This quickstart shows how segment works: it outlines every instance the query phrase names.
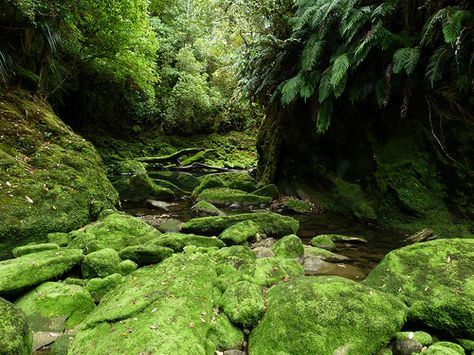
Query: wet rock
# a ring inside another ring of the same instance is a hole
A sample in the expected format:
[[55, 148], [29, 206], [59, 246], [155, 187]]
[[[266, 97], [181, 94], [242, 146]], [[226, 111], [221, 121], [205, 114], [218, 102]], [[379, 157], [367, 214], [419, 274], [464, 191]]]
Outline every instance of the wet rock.
[[32, 338], [27, 319], [24, 313], [11, 303], [1, 298], [0, 299], [0, 352], [3, 354], [10, 354], [27, 355], [31, 354], [32, 344]]
[[275, 254], [271, 248], [265, 247], [261, 246], [263, 247], [257, 247], [252, 249], [255, 253], [257, 258], [271, 258], [275, 256]]
[[117, 251], [109, 248], [105, 248], [87, 255], [85, 257], [81, 267], [83, 277], [87, 279], [92, 278], [96, 278], [98, 277], [103, 278], [118, 272], [120, 271], [119, 266], [122, 261]]
[[398, 340], [394, 342], [392, 349], [394, 355], [410, 355], [413, 353], [418, 353], [422, 351], [423, 347], [423, 345], [417, 341], [416, 341], [412, 339], [409, 339], [405, 340]]
[[302, 262], [303, 258], [304, 250], [303, 244], [300, 238], [293, 234], [286, 236], [279, 240], [272, 246], [272, 250], [277, 257], [290, 258], [297, 259]]
[[46, 281], [60, 277], [82, 261], [84, 256], [82, 250], [74, 249], [62, 249], [60, 250], [52, 250], [29, 254], [13, 259], [5, 260], [0, 262], [0, 295], [15, 295], [34, 287]]
[[395, 297], [343, 278], [325, 276], [300, 278], [272, 287], [267, 293], [267, 311], [262, 320], [250, 335], [249, 346], [249, 354], [264, 354], [271, 348], [273, 353], [307, 354], [309, 349], [317, 349], [325, 354], [368, 354], [375, 353], [389, 341], [395, 332], [399, 330], [405, 321], [407, 310], [403, 303]]
[[304, 271], [306, 275], [315, 275], [319, 274], [322, 269], [326, 269], [328, 266], [327, 267], [327, 262], [323, 261], [321, 257], [316, 255], [309, 255], [304, 257], [304, 261], [303, 265]]
[[29, 324], [34, 334], [34, 342], [37, 343], [36, 338], [36, 333], [40, 332], [38, 336], [42, 337], [41, 332], [45, 332], [61, 333], [68, 328], [72, 328], [81, 322], [91, 312], [95, 309], [95, 305], [88, 291], [80, 286], [66, 284], [58, 282], [46, 282], [26, 294], [16, 301], [16, 306], [26, 314]]
[[424, 323], [432, 328], [447, 332], [456, 338], [474, 338], [474, 309], [472, 301], [474, 297], [474, 275], [473, 271], [474, 259], [474, 239], [441, 239], [423, 243], [418, 243], [390, 252], [374, 270], [367, 277], [366, 284], [393, 294], [407, 303], [410, 307], [410, 318], [416, 321]]
[[265, 234], [268, 236], [282, 237], [291, 234], [297, 233], [299, 226], [299, 222], [295, 219], [291, 217], [269, 212], [257, 212], [253, 213], [245, 213], [222, 217], [206, 217], [193, 219], [183, 224], [182, 231], [186, 233], [194, 233], [206, 235], [219, 235], [223, 230], [236, 223], [247, 220], [251, 220], [259, 224]]
[[[252, 249], [260, 247], [270, 248], [276, 243], [276, 239], [272, 238], [265, 237], [265, 238], [262, 237], [260, 240], [252, 244], [251, 247]], [[266, 236], [261, 234], [260, 236], [264, 236]]]
[[254, 283], [247, 281], [239, 281], [229, 286], [224, 293], [219, 303], [220, 307], [226, 314], [233, 323], [239, 325], [244, 328], [252, 328], [262, 318], [265, 308], [261, 287]]
[[225, 229], [220, 235], [219, 238], [227, 244], [240, 244], [250, 239], [255, 239], [257, 234], [263, 233], [263, 230], [261, 226], [255, 222], [251, 220], [245, 220], [247, 221], [238, 222]]
[[161, 201], [151, 199], [147, 199], [149, 200], [146, 200], [146, 204], [151, 207], [159, 210], [166, 211], [166, 212], [170, 210], [170, 208], [177, 205], [176, 203]]
[[434, 233], [434, 231], [430, 229], [423, 229], [405, 239], [405, 242], [410, 243], [416, 243], [423, 242], [429, 240], [431, 240], [435, 238]]
[[48, 250], [58, 250], [60, 249], [59, 245], [52, 243], [43, 243], [41, 244], [31, 244], [23, 246], [20, 246], [13, 249], [12, 252], [13, 257], [19, 257], [28, 254], [35, 253]]
[[343, 262], [350, 260], [349, 258], [343, 255], [338, 254], [334, 253], [322, 248], [314, 247], [305, 244], [304, 249], [304, 257], [306, 258], [311, 256], [315, 256], [319, 257], [323, 260], [325, 261], [334, 263]]
[[134, 261], [137, 265], [142, 266], [159, 263], [166, 258], [170, 257], [174, 251], [173, 249], [156, 245], [148, 244], [149, 245], [131, 246], [126, 248], [120, 251], [119, 255], [122, 260], [128, 259]]
[[205, 201], [200, 201], [191, 207], [191, 214], [196, 217], [217, 216], [225, 216], [226, 214], [222, 211], [209, 202]]
[[230, 206], [234, 204], [239, 204], [234, 208], [241, 208], [241, 206], [257, 206], [261, 204], [267, 204], [271, 202], [271, 198], [257, 195], [240, 190], [227, 188], [209, 188], [202, 191], [197, 197], [197, 201], [206, 201], [218, 206]]

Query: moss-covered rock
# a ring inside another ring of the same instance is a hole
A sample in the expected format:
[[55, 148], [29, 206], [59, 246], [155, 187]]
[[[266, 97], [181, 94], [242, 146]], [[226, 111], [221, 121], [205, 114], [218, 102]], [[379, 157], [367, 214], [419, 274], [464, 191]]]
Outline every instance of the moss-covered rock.
[[27, 319], [24, 313], [12, 304], [4, 299], [0, 298], [0, 353], [7, 355], [8, 354], [28, 355], [31, 354], [32, 344], [32, 335], [28, 325]]
[[270, 197], [268, 198], [274, 199], [279, 195], [279, 191], [278, 187], [274, 184], [271, 184], [261, 187], [254, 191], [252, 193], [256, 195]]
[[193, 246], [209, 248], [215, 247], [217, 248], [221, 248], [225, 246], [224, 242], [219, 239], [215, 237], [202, 236], [193, 234], [173, 233], [165, 233], [157, 237], [150, 241], [150, 244], [152, 244], [170, 248], [177, 252], [181, 252], [186, 246]]
[[277, 257], [288, 258], [302, 258], [304, 254], [304, 247], [302, 242], [300, 238], [295, 235], [288, 235], [279, 240], [272, 246], [272, 250]]
[[198, 178], [193, 175], [189, 173], [182, 172], [164, 171], [154, 171], [149, 173], [150, 177], [156, 179], [165, 180], [170, 182], [182, 190], [190, 193], [198, 186], [200, 182]]
[[125, 276], [130, 274], [134, 271], [137, 270], [138, 266], [134, 261], [130, 260], [123, 260], [118, 266], [118, 271], [121, 275]]
[[83, 255], [82, 250], [74, 249], [62, 249], [60, 250], [52, 250], [29, 254], [13, 259], [5, 260], [0, 262], [0, 295], [14, 295], [45, 282], [59, 277], [69, 271], [83, 260]]
[[169, 248], [160, 246], [159, 245], [147, 244], [149, 245], [132, 246], [125, 248], [119, 252], [120, 258], [124, 260], [127, 259], [134, 261], [137, 265], [141, 266], [159, 263], [166, 258], [170, 257], [173, 254], [174, 250]]
[[258, 205], [263, 204], [267, 204], [271, 202], [271, 198], [257, 195], [240, 190], [227, 188], [209, 188], [202, 191], [197, 197], [197, 201], [207, 201], [213, 204], [220, 206], [228, 206], [235, 203], [245, 206]]
[[249, 239], [254, 238], [258, 234], [263, 233], [263, 230], [261, 226], [255, 222], [251, 220], [246, 220], [244, 221], [238, 222], [225, 229], [220, 235], [219, 238], [227, 244], [241, 244]]
[[71, 235], [67, 233], [57, 232], [53, 232], [55, 233], [48, 233], [47, 238], [47, 239], [49, 243], [53, 243], [58, 245], [61, 247], [67, 247], [71, 239]]
[[464, 339], [457, 339], [457, 341], [465, 350], [470, 351], [474, 351], [474, 340]]
[[315, 256], [320, 258], [325, 261], [330, 262], [336, 262], [347, 261], [349, 258], [343, 255], [337, 254], [327, 250], [323, 248], [316, 247], [305, 245], [304, 248], [304, 256], [305, 258]]
[[439, 342], [435, 343], [429, 347], [425, 353], [427, 355], [464, 355], [465, 353], [464, 349], [458, 344], [457, 344], [450, 342], [442, 341], [444, 342]]
[[245, 328], [251, 328], [256, 325], [263, 315], [265, 311], [264, 298], [263, 300], [262, 288], [257, 284], [247, 281], [240, 281], [229, 286], [224, 293], [219, 303], [220, 306], [232, 322]]
[[392, 293], [407, 303], [410, 307], [410, 318], [424, 323], [433, 328], [445, 331], [456, 337], [474, 338], [474, 277], [473, 269], [474, 259], [474, 239], [441, 239], [428, 242], [415, 244], [390, 252], [382, 261], [369, 275], [365, 281], [367, 285]]
[[114, 174], [123, 175], [130, 175], [147, 174], [147, 164], [133, 159], [126, 159], [113, 163], [112, 169]]
[[88, 281], [85, 288], [91, 295], [95, 302], [99, 302], [105, 294], [106, 294], [122, 283], [126, 279], [120, 274], [116, 273], [103, 278], [93, 278]]
[[145, 173], [119, 176], [111, 178], [113, 185], [119, 193], [121, 199], [136, 202], [146, 201], [148, 199], [171, 200], [175, 198], [175, 193], [167, 187], [162, 186], [158, 184]]
[[311, 245], [315, 247], [327, 249], [331, 249], [335, 247], [335, 244], [332, 239], [332, 235], [319, 235], [314, 237], [313, 237], [310, 242]]
[[267, 294], [267, 312], [259, 324], [250, 334], [249, 352], [253, 354], [266, 354], [269, 348], [274, 353], [302, 354], [315, 351], [319, 354], [355, 354], [374, 354], [385, 345], [404, 323], [407, 310], [403, 303], [394, 297], [349, 280], [336, 277], [304, 277], [272, 287]]
[[[219, 325], [213, 308], [218, 296], [215, 292], [214, 285], [216, 278], [215, 263], [208, 255], [197, 252], [189, 254], [185, 253], [175, 254], [158, 265], [139, 269], [127, 278], [124, 283], [104, 296], [100, 304], [78, 331], [69, 352], [77, 354], [106, 353], [127, 353], [131, 354], [146, 353], [179, 354], [211, 354], [230, 338], [223, 332], [232, 326], [228, 325]], [[218, 321], [226, 322], [225, 318]], [[216, 330], [222, 326], [222, 331]], [[226, 339], [221, 340], [223, 334]]]
[[40, 244], [30, 244], [22, 246], [17, 247], [12, 250], [12, 253], [13, 257], [18, 257], [29, 254], [50, 250], [58, 250], [60, 249], [59, 245], [58, 245], [54, 243], [42, 243]]
[[96, 278], [98, 277], [103, 278], [113, 274], [119, 272], [119, 266], [122, 261], [117, 251], [109, 248], [105, 248], [89, 254], [85, 256], [84, 260], [81, 267], [83, 277], [87, 279], [92, 278]]
[[225, 216], [226, 214], [222, 211], [220, 210], [211, 203], [207, 201], [203, 200], [201, 200], [191, 207], [191, 214], [194, 216], [198, 217], [215, 216]]
[[285, 211], [294, 213], [303, 214], [309, 213], [312, 211], [312, 207], [311, 203], [305, 200], [300, 200], [292, 198], [290, 198], [285, 201], [282, 206]]
[[400, 341], [409, 340], [413, 340], [421, 344], [421, 345], [428, 346], [432, 344], [433, 342], [433, 337], [429, 334], [423, 331], [419, 331], [411, 332], [405, 331], [403, 332], [398, 332], [395, 336], [396, 339]]
[[87, 252], [91, 252], [106, 248], [110, 248], [119, 251], [129, 246], [144, 244], [150, 240], [161, 234], [158, 230], [146, 223], [140, 219], [121, 212], [115, 212], [110, 210], [106, 210], [101, 213], [97, 222], [91, 224], [86, 226], [81, 230], [75, 232], [74, 237], [69, 244], [70, 247], [81, 248]]
[[242, 330], [236, 326], [231, 323], [229, 319], [225, 313], [220, 313], [215, 316], [212, 320], [210, 325], [210, 329], [208, 333], [208, 338], [216, 345], [219, 350], [241, 349], [244, 344], [244, 334]]
[[45, 331], [62, 333], [64, 329], [72, 328], [81, 322], [88, 314], [94, 310], [95, 305], [88, 291], [82, 287], [58, 282], [46, 282], [23, 296], [16, 301], [16, 306], [26, 314], [28, 321], [33, 332], [40, 332]]
[[39, 98], [30, 96], [21, 92], [0, 95], [0, 258], [5, 258], [13, 247], [33, 241], [44, 241], [49, 232], [68, 232], [90, 222], [105, 208], [112, 208], [119, 204], [118, 195], [107, 178], [105, 170], [100, 158], [92, 145], [77, 135], [55, 115], [49, 105]]
[[291, 217], [269, 212], [260, 212], [256, 213], [245, 213], [222, 217], [206, 217], [193, 219], [183, 224], [182, 231], [186, 233], [196, 233], [206, 235], [218, 235], [225, 229], [238, 222], [247, 220], [251, 220], [259, 224], [265, 234], [269, 236], [282, 237], [286, 235], [297, 233], [299, 226], [299, 222], [295, 219]]
[[282, 281], [287, 281], [292, 278], [304, 275], [304, 270], [301, 264], [294, 259], [278, 258], [267, 258], [265, 259], [256, 259], [255, 270], [253, 277], [256, 283], [262, 286], [269, 287]]
[[257, 182], [251, 177], [246, 173], [217, 173], [215, 174], [211, 174], [205, 175], [200, 178], [199, 177], [200, 183], [194, 190], [192, 194], [196, 196], [206, 189], [213, 188], [217, 188], [221, 187], [226, 188], [241, 190], [249, 193], [257, 189]]

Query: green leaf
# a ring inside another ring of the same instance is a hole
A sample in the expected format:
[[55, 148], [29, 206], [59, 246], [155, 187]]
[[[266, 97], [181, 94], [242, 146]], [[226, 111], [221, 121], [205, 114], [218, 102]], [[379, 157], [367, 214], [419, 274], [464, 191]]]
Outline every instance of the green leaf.
[[301, 65], [303, 70], [310, 70], [316, 65], [323, 55], [324, 51], [325, 41], [321, 41], [319, 38], [319, 35], [313, 35], [307, 43], [302, 53], [301, 60]]
[[295, 99], [298, 94], [303, 81], [301, 76], [298, 75], [286, 81], [282, 88], [282, 96], [281, 100], [283, 105], [289, 105]]
[[432, 88], [434, 88], [434, 85], [443, 77], [445, 66], [449, 59], [451, 55], [451, 50], [447, 47], [440, 47], [432, 54], [430, 58], [427, 66], [427, 70], [425, 76], [429, 83]]
[[331, 84], [333, 87], [336, 98], [340, 96], [344, 90], [345, 83], [347, 78], [347, 72], [350, 66], [350, 62], [348, 57], [346, 53], [337, 57], [334, 62], [332, 68], [331, 80]]
[[331, 71], [331, 67], [328, 67], [323, 73], [320, 81], [319, 88], [319, 102], [323, 102], [327, 100], [327, 99], [333, 92], [333, 87], [331, 83], [331, 77], [332, 79]]
[[407, 75], [411, 75], [414, 71], [419, 61], [421, 52], [419, 46], [414, 48], [402, 48], [398, 50], [394, 53], [393, 60], [393, 72], [398, 75], [404, 69]]
[[331, 120], [333, 109], [333, 101], [332, 99], [328, 99], [323, 102], [320, 107], [318, 113], [316, 127], [317, 125], [317, 132], [320, 133], [325, 133], [329, 127]]

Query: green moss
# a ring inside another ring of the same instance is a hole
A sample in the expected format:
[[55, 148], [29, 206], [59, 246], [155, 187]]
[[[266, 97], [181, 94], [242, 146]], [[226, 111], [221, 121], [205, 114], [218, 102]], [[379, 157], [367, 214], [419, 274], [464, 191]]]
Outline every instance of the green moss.
[[194, 190], [192, 194], [196, 196], [201, 194], [204, 190], [212, 188], [227, 188], [241, 190], [249, 193], [257, 189], [257, 182], [246, 173], [217, 173], [215, 174], [211, 174], [205, 175], [200, 178], [200, 183]]
[[83, 277], [87, 279], [99, 277], [103, 278], [113, 274], [119, 272], [119, 265], [122, 261], [117, 250], [106, 248], [86, 255], [81, 267]]
[[239, 190], [227, 188], [222, 188], [209, 188], [202, 191], [197, 197], [197, 201], [207, 201], [213, 204], [218, 205], [225, 206], [237, 203], [245, 206], [254, 205], [267, 204], [271, 202], [271, 198], [257, 195]]
[[73, 338], [74, 340], [74, 335], [69, 333], [66, 333], [61, 336], [55, 340], [55, 341], [52, 345], [50, 351], [51, 355], [64, 355], [68, 354], [68, 350], [72, 343]]
[[251, 220], [247, 220], [238, 222], [225, 229], [220, 235], [219, 238], [227, 244], [240, 244], [248, 240], [248, 239], [255, 238], [257, 234], [263, 233], [263, 230], [261, 226], [255, 222]]
[[57, 278], [69, 271], [83, 260], [83, 254], [81, 250], [73, 249], [62, 249], [60, 250], [53, 250], [30, 254], [25, 255], [21, 257], [0, 262], [0, 295], [14, 295], [49, 280]]
[[356, 217], [363, 220], [377, 220], [377, 215], [371, 201], [361, 188], [359, 185], [348, 182], [339, 178], [334, 178], [334, 185], [333, 194], [340, 205], [344, 206], [345, 212], [350, 211]]
[[190, 234], [174, 233], [170, 232], [161, 235], [150, 241], [150, 244], [152, 244], [170, 248], [177, 252], [182, 251], [186, 246], [209, 247], [215, 247], [220, 248], [225, 246], [224, 242], [223, 242], [215, 237], [200, 236], [198, 235]]
[[125, 260], [121, 262], [118, 267], [118, 271], [121, 275], [125, 276], [128, 275], [134, 271], [137, 270], [138, 266], [134, 261], [130, 260]]
[[0, 315], [1, 313], [0, 322], [0, 352], [3, 354], [10, 354], [27, 355], [31, 354], [32, 344], [32, 338], [27, 319], [24, 313], [12, 304], [4, 299], [0, 298]]
[[128, 174], [132, 175], [145, 174], [147, 173], [146, 164], [146, 163], [141, 162], [131, 159], [125, 159], [114, 164], [113, 167], [113, 172], [116, 174], [126, 175]]
[[88, 314], [94, 310], [95, 305], [88, 291], [79, 286], [66, 284], [57, 282], [46, 282], [26, 294], [16, 301], [16, 306], [23, 311], [26, 315], [31, 328], [35, 332], [44, 331], [57, 332], [61, 332], [66, 328], [72, 328], [81, 322]]
[[437, 342], [429, 347], [425, 354], [430, 355], [464, 355], [465, 353], [464, 349], [458, 344], [453, 343], [449, 342]]
[[264, 259], [257, 259], [255, 268], [254, 279], [256, 283], [262, 286], [269, 287], [282, 281], [284, 281], [304, 274], [304, 270], [300, 263], [292, 259], [280, 258], [268, 258]]
[[51, 108], [43, 101], [18, 92], [0, 96], [0, 114], [2, 121], [0, 132], [2, 142], [0, 152], [0, 258], [4, 258], [13, 247], [32, 241], [44, 241], [49, 232], [67, 232], [86, 224], [96, 217], [103, 208], [112, 208], [119, 204], [117, 193], [107, 179], [104, 167], [97, 153], [92, 145], [77, 135], [54, 115]]
[[404, 331], [406, 332], [400, 332], [395, 335], [396, 339], [400, 341], [411, 339], [425, 346], [429, 346], [433, 343], [433, 339], [431, 335], [427, 333], [422, 331], [410, 332]]
[[282, 237], [286, 235], [297, 233], [299, 226], [299, 222], [295, 219], [291, 217], [269, 212], [260, 212], [256, 213], [247, 213], [221, 217], [206, 217], [193, 219], [183, 224], [182, 231], [186, 233], [195, 233], [207, 235], [218, 235], [225, 229], [238, 222], [247, 220], [251, 220], [260, 225], [266, 235], [271, 236]]
[[391, 338], [404, 324], [406, 316], [406, 307], [394, 297], [349, 280], [337, 277], [304, 277], [272, 287], [267, 294], [267, 311], [261, 322], [251, 333], [249, 343], [249, 352], [253, 354], [265, 354], [270, 348], [273, 353], [304, 354], [314, 348], [321, 354], [374, 354], [389, 342]]
[[130, 175], [118, 176], [111, 178], [112, 183], [119, 193], [121, 198], [129, 201], [140, 202], [144, 201], [148, 199], [171, 200], [175, 198], [174, 192], [170, 189], [159, 185], [148, 176], [148, 174], [139, 174], [135, 175]]
[[125, 281], [124, 277], [120, 274], [116, 273], [103, 278], [93, 278], [88, 281], [86, 286], [86, 290], [90, 293], [95, 302], [99, 302], [104, 296], [106, 294], [115, 288], [119, 285]]
[[278, 187], [274, 184], [270, 184], [259, 188], [256, 190], [252, 192], [252, 193], [256, 195], [270, 197], [268, 198], [274, 199], [279, 195], [279, 191]]
[[188, 194], [189, 192], [183, 190], [173, 183], [168, 181], [168, 180], [159, 179], [153, 178], [155, 179], [152, 179], [155, 184], [163, 188], [171, 190], [175, 196], [175, 198], [181, 196]]
[[243, 331], [231, 323], [229, 319], [224, 313], [220, 313], [211, 319], [209, 331], [207, 337], [216, 345], [218, 350], [242, 349], [244, 343], [244, 335]]
[[134, 261], [137, 265], [141, 266], [159, 263], [166, 258], [170, 257], [174, 253], [173, 249], [168, 248], [156, 245], [149, 245], [131, 246], [121, 250], [119, 254], [122, 260], [128, 259]]
[[472, 352], [473, 350], [474, 352], [474, 340], [464, 339], [457, 339], [457, 341], [464, 349]]
[[207, 149], [202, 151], [201, 151], [187, 158], [180, 160], [180, 165], [186, 166], [191, 165], [194, 163], [204, 160], [205, 157], [210, 153], [216, 151], [213, 149]]
[[272, 250], [277, 257], [288, 258], [301, 258], [304, 254], [304, 249], [303, 244], [300, 238], [295, 235], [288, 235], [279, 240], [272, 246]]
[[330, 262], [339, 262], [345, 260], [349, 259], [348, 258], [342, 255], [336, 254], [332, 252], [325, 249], [319, 247], [305, 246], [304, 249], [304, 256], [317, 256], [321, 258], [323, 260]]
[[474, 297], [474, 277], [472, 273], [472, 267], [474, 260], [474, 239], [440, 239], [433, 241], [411, 245], [391, 252], [382, 261], [368, 276], [365, 282], [369, 285], [394, 294], [406, 302], [410, 307], [410, 316], [413, 320], [420, 321], [433, 328], [448, 332], [454, 337], [465, 338], [474, 338], [474, 307], [472, 301]]
[[197, 177], [189, 173], [180, 172], [164, 171], [154, 171], [149, 173], [150, 177], [168, 181], [178, 187], [182, 190], [190, 193], [198, 186], [200, 182]]
[[58, 250], [60, 249], [59, 245], [52, 243], [43, 243], [41, 244], [31, 244], [14, 248], [12, 252], [13, 257], [19, 257], [28, 254], [35, 253], [48, 250]]
[[254, 283], [246, 281], [240, 281], [229, 286], [224, 293], [219, 303], [220, 306], [232, 322], [244, 328], [251, 328], [256, 325], [263, 315], [265, 311], [265, 306], [261, 287]]
[[303, 200], [301, 200], [290, 198], [283, 203], [283, 209], [287, 211], [302, 214], [309, 213], [312, 211], [312, 207], [310, 202]]
[[191, 211], [192, 215], [197, 217], [216, 216], [225, 216], [225, 213], [220, 210], [211, 203], [207, 201], [201, 200], [203, 201], [198, 201], [196, 204], [191, 207]]
[[47, 239], [49, 243], [53, 243], [59, 245], [60, 247], [64, 247], [68, 246], [68, 245], [71, 240], [71, 235], [67, 233], [55, 232], [57, 233], [48, 233], [47, 238]]
[[216, 279], [215, 263], [207, 255], [199, 253], [175, 254], [156, 266], [141, 268], [126, 278], [125, 282], [113, 291], [105, 295], [97, 308], [88, 318], [77, 334], [69, 351], [76, 354], [107, 353], [153, 353], [172, 354], [202, 353], [211, 354], [217, 349], [217, 345], [228, 341], [229, 335], [221, 340], [218, 332], [213, 332], [213, 337], [208, 336], [214, 328], [215, 313], [214, 308], [216, 297], [214, 283]]
[[332, 239], [332, 235], [320, 235], [313, 237], [310, 242], [311, 246], [322, 248], [331, 249], [335, 247], [335, 245]]

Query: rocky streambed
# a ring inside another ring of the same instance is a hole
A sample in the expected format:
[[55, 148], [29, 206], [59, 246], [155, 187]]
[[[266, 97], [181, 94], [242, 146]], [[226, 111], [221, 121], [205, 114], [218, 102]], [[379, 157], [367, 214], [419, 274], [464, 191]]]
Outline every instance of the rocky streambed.
[[[3, 310], [0, 320], [0, 349], [7, 354], [27, 354], [32, 350], [60, 354], [388, 354], [462, 354], [474, 350], [474, 241], [470, 239], [442, 239], [401, 247], [400, 240], [386, 244], [387, 248], [397, 248], [386, 255], [376, 231], [356, 238], [334, 223], [308, 222], [308, 214], [314, 206], [295, 199], [276, 199], [278, 192], [274, 186], [260, 186], [247, 174], [211, 174], [200, 178], [182, 175], [158, 181], [147, 174], [130, 175], [120, 179], [121, 189], [140, 204], [155, 191], [155, 199], [148, 201], [152, 214], [126, 206], [129, 214], [105, 209], [96, 222], [68, 233], [50, 233], [44, 243], [30, 244], [12, 249], [13, 258], [0, 262], [0, 305]], [[172, 206], [158, 199], [164, 188], [175, 197], [187, 196], [184, 203]]]

